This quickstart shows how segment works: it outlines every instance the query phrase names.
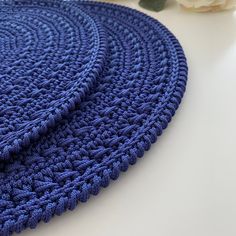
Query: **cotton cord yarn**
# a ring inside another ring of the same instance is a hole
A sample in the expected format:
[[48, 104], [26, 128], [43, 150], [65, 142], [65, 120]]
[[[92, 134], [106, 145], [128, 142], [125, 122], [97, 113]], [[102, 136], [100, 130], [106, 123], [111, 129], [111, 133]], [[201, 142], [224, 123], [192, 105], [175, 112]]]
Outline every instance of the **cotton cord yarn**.
[[0, 131], [0, 160], [8, 159], [11, 154], [16, 153], [23, 147], [28, 145], [31, 141], [38, 138], [41, 134], [46, 133], [49, 127], [51, 127], [79, 103], [96, 80], [104, 62], [105, 44], [104, 34], [99, 23], [94, 20], [78, 8], [62, 2], [44, 1], [46, 2], [28, 1], [14, 1], [9, 4], [2, 2], [2, 6], [0, 10], [1, 16], [0, 35], [0, 57], [1, 61], [0, 70], [0, 103], [1, 116]]
[[19, 0], [1, 2], [0, 13], [0, 109], [0, 235], [9, 235], [29, 227], [34, 229], [40, 221], [48, 222], [54, 215], [59, 215], [68, 209], [73, 210], [79, 202], [86, 202], [91, 194], [96, 195], [101, 187], [108, 187], [110, 180], [117, 179], [121, 171], [125, 171], [141, 157], [167, 126], [179, 105], [185, 89], [187, 77], [187, 64], [182, 48], [175, 37], [159, 22], [137, 11], [112, 4], [84, 1], [74, 1]]

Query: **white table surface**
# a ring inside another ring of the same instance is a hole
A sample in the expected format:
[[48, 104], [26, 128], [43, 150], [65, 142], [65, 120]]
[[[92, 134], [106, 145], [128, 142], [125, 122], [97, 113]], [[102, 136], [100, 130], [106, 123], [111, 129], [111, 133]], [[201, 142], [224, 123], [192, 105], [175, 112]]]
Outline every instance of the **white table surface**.
[[171, 123], [159, 140], [141, 160], [97, 196], [91, 198], [87, 204], [81, 204], [72, 212], [66, 212], [62, 216], [53, 218], [48, 224], [41, 223], [36, 230], [25, 230], [22, 235], [28, 236], [128, 236], [236, 236], [236, 230], [236, 10], [217, 13], [192, 13], [184, 11], [175, 2], [170, 0], [164, 10], [159, 13], [144, 10], [139, 7], [137, 1], [119, 0], [113, 2], [138, 9], [156, 18], [170, 29], [174, 33], [181, 43], [188, 59], [189, 69], [189, 79], [185, 96], [179, 110]]

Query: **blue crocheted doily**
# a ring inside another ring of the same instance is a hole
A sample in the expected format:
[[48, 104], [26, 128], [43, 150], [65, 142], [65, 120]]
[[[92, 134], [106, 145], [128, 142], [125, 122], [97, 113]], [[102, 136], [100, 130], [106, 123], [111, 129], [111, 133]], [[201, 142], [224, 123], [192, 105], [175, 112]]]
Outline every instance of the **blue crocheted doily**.
[[34, 228], [41, 221], [47, 222], [55, 215], [59, 215], [68, 209], [72, 210], [80, 202], [86, 202], [91, 194], [96, 195], [101, 187], [107, 187], [111, 179], [117, 179], [120, 171], [124, 171], [148, 150], [165, 128], [178, 107], [184, 92], [187, 78], [187, 65], [183, 50], [174, 36], [159, 22], [137, 11], [111, 4], [83, 1], [14, 0], [16, 1], [0, 1], [0, 157], [0, 235], [8, 235], [14, 232], [20, 232], [27, 227]]

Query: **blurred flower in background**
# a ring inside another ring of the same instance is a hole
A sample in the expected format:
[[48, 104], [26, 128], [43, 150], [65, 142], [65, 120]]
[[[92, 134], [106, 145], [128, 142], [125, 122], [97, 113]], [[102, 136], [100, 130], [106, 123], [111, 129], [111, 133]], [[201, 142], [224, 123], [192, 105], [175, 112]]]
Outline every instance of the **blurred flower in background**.
[[217, 11], [230, 9], [236, 6], [236, 0], [177, 0], [183, 7], [190, 10], [199, 12], [212, 11]]

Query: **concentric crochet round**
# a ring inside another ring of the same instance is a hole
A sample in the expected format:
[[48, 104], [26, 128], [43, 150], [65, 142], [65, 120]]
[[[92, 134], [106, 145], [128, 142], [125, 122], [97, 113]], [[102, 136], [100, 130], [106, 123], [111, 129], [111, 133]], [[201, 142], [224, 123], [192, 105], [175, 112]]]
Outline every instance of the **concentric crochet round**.
[[106, 49], [104, 35], [99, 24], [86, 14], [83, 13], [80, 9], [60, 1], [24, 1], [20, 0], [11, 2], [7, 1], [0, 2], [0, 87], [0, 159], [7, 159], [13, 153], [17, 153], [22, 147], [26, 147], [30, 142], [30, 140], [36, 139], [56, 123], [71, 110], [75, 107], [88, 92], [93, 84], [98, 78], [98, 74], [102, 67]]
[[[51, 126], [47, 126], [47, 132], [38, 133], [37, 138], [29, 139], [27, 144], [8, 154], [9, 160], [0, 163], [0, 235], [8, 235], [15, 231], [19, 232], [28, 227], [33, 228], [41, 221], [48, 222], [55, 214], [59, 215], [68, 209], [73, 210], [78, 202], [86, 202], [91, 194], [96, 195], [101, 187], [106, 187], [111, 179], [116, 180], [120, 171], [124, 171], [148, 150], [165, 128], [178, 107], [184, 92], [187, 78], [187, 69], [186, 60], [181, 47], [173, 35], [157, 21], [141, 13], [127, 8], [109, 4], [83, 1], [59, 3], [55, 1], [41, 5], [38, 1], [24, 1], [20, 8], [13, 7], [14, 14], [4, 14], [10, 25], [0, 19], [0, 49], [9, 59], [16, 58], [17, 52], [29, 47], [27, 55], [38, 62], [34, 64], [28, 63], [33, 71], [37, 71], [39, 77], [20, 77], [15, 84], [12, 76], [7, 76], [8, 68], [1, 68], [1, 73], [6, 89], [10, 91], [5, 96], [6, 101], [15, 101], [13, 110], [6, 104], [7, 109], [2, 111], [3, 120], [2, 127], [9, 127], [13, 121], [13, 127], [21, 131], [29, 127], [30, 132], [34, 132], [35, 120], [45, 121], [52, 108], [64, 105], [70, 96], [88, 82], [88, 73], [93, 72], [91, 77], [93, 82], [73, 108], [72, 112], [67, 112]], [[40, 82], [46, 70], [52, 64], [53, 71], [60, 73], [50, 79], [48, 89], [38, 89], [46, 81]], [[26, 62], [21, 58], [16, 69], [12, 66], [9, 73], [28, 73]], [[18, 124], [21, 114], [30, 113], [34, 107], [33, 117], [39, 117], [31, 120], [25, 119], [26, 128]], [[28, 96], [30, 107], [14, 98], [20, 92]], [[51, 42], [49, 49], [51, 54], [40, 53], [41, 57], [35, 55], [39, 48], [46, 51], [47, 40]], [[59, 66], [61, 56], [67, 54], [66, 46], [70, 48], [63, 69]], [[64, 3], [73, 13], [66, 15], [66, 11], [60, 11]], [[17, 133], [14, 129], [10, 140], [14, 143], [18, 138]], [[68, 70], [72, 70], [67, 79], [59, 74]], [[67, 21], [70, 36], [66, 37], [64, 25]], [[27, 25], [23, 18], [33, 17]], [[50, 55], [47, 63], [43, 59], [43, 55]], [[35, 27], [36, 22], [41, 23], [46, 26]], [[1, 106], [5, 107], [3, 100], [1, 96]], [[55, 14], [56, 20], [52, 17], [52, 10]], [[25, 16], [17, 19], [17, 14]], [[39, 97], [33, 97], [39, 91]], [[30, 46], [26, 46], [26, 42], [30, 42]], [[63, 37], [62, 43], [57, 42]], [[19, 39], [13, 35], [20, 35]], [[41, 69], [41, 60], [44, 65]], [[43, 35], [48, 33], [50, 37]], [[28, 41], [23, 37], [29, 37]], [[90, 46], [90, 50], [84, 49]], [[29, 78], [35, 78], [31, 82]]]

